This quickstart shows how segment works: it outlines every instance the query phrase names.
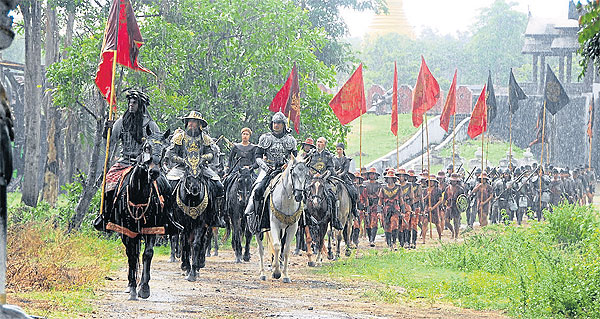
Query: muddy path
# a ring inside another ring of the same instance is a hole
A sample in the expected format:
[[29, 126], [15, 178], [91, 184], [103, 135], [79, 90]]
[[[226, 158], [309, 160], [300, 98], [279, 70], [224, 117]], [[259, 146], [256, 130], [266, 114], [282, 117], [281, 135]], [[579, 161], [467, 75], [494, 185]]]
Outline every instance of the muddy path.
[[[293, 283], [286, 284], [268, 277], [265, 282], [258, 279], [258, 260], [256, 248], [252, 247], [252, 261], [239, 264], [234, 263], [234, 256], [230, 247], [220, 247], [219, 256], [207, 257], [206, 268], [200, 271], [197, 282], [187, 282], [179, 267], [179, 263], [169, 263], [166, 256], [156, 256], [153, 260], [150, 285], [152, 295], [146, 300], [128, 301], [124, 290], [126, 286], [126, 267], [109, 276], [105, 286], [98, 291], [99, 297], [94, 303], [97, 311], [85, 317], [90, 318], [351, 318], [506, 318], [501, 313], [476, 311], [463, 309], [446, 304], [431, 304], [425, 301], [411, 301], [407, 303], [392, 304], [366, 298], [365, 292], [376, 290], [384, 286], [377, 283], [335, 279], [325, 275], [316, 273], [306, 265], [306, 256], [292, 256], [289, 274]], [[357, 254], [365, 253], [365, 249], [384, 249], [384, 239], [378, 235], [376, 248], [360, 248]], [[401, 293], [403, 288], [397, 286], [397, 290]], [[433, 240], [427, 245], [436, 245]]]

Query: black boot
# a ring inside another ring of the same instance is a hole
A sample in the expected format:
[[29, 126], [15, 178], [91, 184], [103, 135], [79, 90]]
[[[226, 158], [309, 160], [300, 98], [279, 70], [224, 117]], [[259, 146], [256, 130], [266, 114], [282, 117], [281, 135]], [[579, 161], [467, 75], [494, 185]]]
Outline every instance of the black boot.
[[391, 233], [389, 232], [385, 232], [386, 243], [390, 249], [391, 247], [392, 249], [392, 244]]
[[406, 239], [405, 240], [404, 232], [397, 230], [394, 231], [396, 237], [398, 238], [398, 242], [400, 247], [403, 247], [404, 243]]
[[411, 231], [412, 235], [412, 239], [411, 243], [410, 248], [414, 249], [416, 248], [417, 234], [417, 230], [413, 230]]
[[368, 241], [370, 242], [371, 240], [371, 228], [365, 228], [366, 236]]
[[371, 247], [375, 247], [375, 240], [377, 233], [378, 228], [377, 227], [373, 227], [372, 229], [371, 227], [370, 242]]
[[399, 240], [398, 235], [399, 231], [396, 229], [392, 231], [392, 246], [393, 246], [395, 250], [397, 250], [396, 247], [396, 242], [398, 238]]
[[343, 230], [344, 227], [343, 226], [338, 218], [338, 209], [337, 200], [332, 199], [330, 202], [331, 203], [333, 208], [332, 210], [332, 214], [331, 223], [332, 227], [338, 230]]

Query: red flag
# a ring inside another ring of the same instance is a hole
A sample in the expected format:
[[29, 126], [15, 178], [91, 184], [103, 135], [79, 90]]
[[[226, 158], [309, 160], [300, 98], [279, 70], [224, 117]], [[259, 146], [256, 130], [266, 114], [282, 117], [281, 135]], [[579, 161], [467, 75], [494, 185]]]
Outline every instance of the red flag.
[[414, 127], [419, 127], [423, 121], [423, 115], [435, 105], [440, 95], [440, 91], [438, 83], [431, 73], [427, 66], [423, 57], [422, 58], [422, 62], [413, 94], [413, 102], [412, 119]]
[[366, 112], [366, 101], [364, 92], [364, 88], [362, 72], [362, 62], [357, 69], [336, 95], [329, 103], [329, 105], [332, 109], [342, 125], [344, 125], [350, 122]]
[[280, 112], [278, 111], [284, 112], [290, 96], [290, 91], [292, 84], [294, 71], [294, 67], [291, 72], [283, 86], [278, 92], [275, 96], [270, 105], [268, 109], [272, 112]]
[[487, 117], [486, 94], [486, 85], [484, 85], [483, 89], [477, 101], [474, 109], [472, 113], [468, 128], [468, 134], [472, 139], [476, 137], [487, 130]]
[[299, 134], [300, 114], [299, 84], [298, 73], [296, 66], [296, 63], [294, 63], [291, 76], [292, 80], [289, 97], [285, 107], [284, 114], [294, 123], [294, 127], [297, 134]]
[[391, 125], [391, 130], [394, 135], [397, 136], [398, 128], [398, 96], [397, 75], [397, 70], [396, 61], [395, 63], [394, 75], [393, 84], [392, 109], [392, 111], [391, 118], [392, 116]]
[[457, 101], [456, 98], [456, 89], [457, 75], [457, 71], [455, 70], [453, 81], [449, 90], [443, 110], [440, 117], [440, 126], [448, 133], [449, 123], [450, 117], [455, 114]]
[[114, 57], [116, 56], [116, 63], [135, 70], [147, 72], [153, 74], [150, 70], [142, 67], [138, 64], [138, 60], [139, 48], [143, 45], [143, 40], [131, 4], [129, 0], [113, 0], [105, 29], [104, 37], [101, 56], [101, 61], [98, 67], [95, 82], [100, 91], [108, 102], [114, 105], [114, 101], [110, 102], [111, 94], [111, 87]]

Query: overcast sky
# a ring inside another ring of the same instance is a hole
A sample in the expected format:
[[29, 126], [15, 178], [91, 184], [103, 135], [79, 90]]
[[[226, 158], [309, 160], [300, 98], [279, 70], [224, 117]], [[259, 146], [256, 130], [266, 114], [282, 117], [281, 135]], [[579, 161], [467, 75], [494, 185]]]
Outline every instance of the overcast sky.
[[[481, 8], [489, 7], [493, 0], [403, 0], [405, 14], [408, 21], [415, 29], [418, 33], [424, 28], [432, 28], [442, 34], [454, 34], [458, 31], [468, 31], [468, 27], [475, 22]], [[537, 17], [567, 19], [569, 0], [518, 0], [512, 2], [516, 3], [515, 10], [525, 13], [531, 11], [532, 15]], [[373, 13], [355, 12], [351, 10], [343, 10], [343, 15], [348, 25], [351, 37], [361, 37], [366, 33], [374, 15]]]

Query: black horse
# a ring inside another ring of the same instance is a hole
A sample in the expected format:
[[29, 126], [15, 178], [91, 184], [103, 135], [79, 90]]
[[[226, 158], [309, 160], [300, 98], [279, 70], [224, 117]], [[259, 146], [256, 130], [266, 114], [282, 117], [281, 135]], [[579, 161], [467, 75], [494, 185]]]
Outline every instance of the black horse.
[[[328, 201], [326, 197], [325, 180], [320, 177], [313, 177], [310, 185], [307, 191], [305, 211], [305, 230], [307, 250], [308, 264], [311, 267], [315, 266], [315, 263], [320, 264], [322, 260], [322, 253], [324, 246], [325, 237], [331, 220], [331, 215], [329, 211]], [[313, 263], [312, 256], [313, 251], [312, 244], [314, 240], [314, 252], [317, 255]], [[328, 255], [331, 254], [331, 244], [329, 240], [328, 247]]]
[[[243, 258], [244, 261], [250, 261], [250, 243], [252, 238], [252, 234], [247, 227], [247, 221], [244, 212], [250, 196], [255, 178], [251, 169], [243, 167], [236, 173], [237, 175], [226, 193], [226, 210], [229, 216], [233, 233], [232, 234], [232, 247], [235, 253], [236, 263], [241, 263]], [[242, 257], [242, 241], [245, 236], [244, 252]]]
[[181, 269], [186, 272], [188, 281], [195, 281], [199, 269], [205, 267], [205, 253], [211, 227], [209, 226], [214, 220], [216, 213], [216, 204], [213, 199], [217, 197], [214, 193], [215, 187], [210, 187], [211, 182], [202, 173], [205, 166], [198, 154], [187, 154], [185, 161], [186, 167], [184, 176], [175, 187], [174, 193], [175, 197], [174, 215], [175, 221], [183, 226], [183, 230], [180, 235], [181, 237]]
[[[143, 150], [129, 172], [123, 177], [117, 190], [115, 204], [113, 210], [115, 223], [109, 222], [106, 228], [121, 233], [121, 238], [126, 250], [126, 254], [128, 258], [128, 287], [127, 291], [130, 295], [129, 300], [136, 300], [138, 296], [144, 299], [148, 298], [150, 294], [149, 282], [150, 278], [150, 267], [157, 235], [165, 234], [167, 229], [173, 226], [165, 209], [169, 204], [170, 187], [164, 176], [159, 169], [159, 165], [164, 155], [168, 132], [164, 134], [153, 133], [148, 129], [148, 134], [143, 145]], [[142, 275], [139, 286], [139, 290], [136, 294], [137, 272], [142, 239], [145, 244], [142, 261], [143, 262]]]

